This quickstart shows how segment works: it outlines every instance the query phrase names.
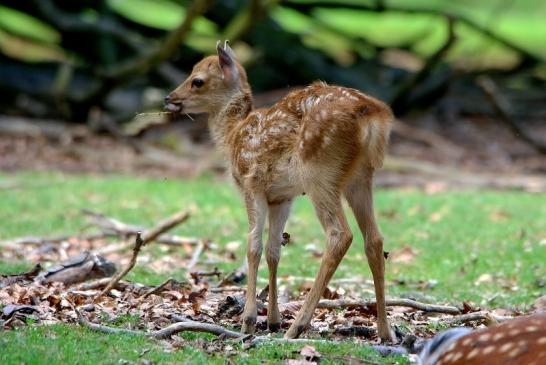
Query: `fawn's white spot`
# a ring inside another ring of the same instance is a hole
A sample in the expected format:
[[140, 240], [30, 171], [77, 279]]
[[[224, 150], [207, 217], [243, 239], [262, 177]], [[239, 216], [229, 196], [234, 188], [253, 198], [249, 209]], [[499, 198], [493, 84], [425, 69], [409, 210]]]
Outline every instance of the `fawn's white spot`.
[[464, 354], [463, 352], [457, 352], [453, 355], [452, 360], [453, 361], [457, 361], [462, 358], [463, 358]]
[[252, 158], [256, 157], [256, 153], [250, 151], [244, 150], [243, 150], [240, 155], [243, 159], [247, 160], [254, 159]]
[[332, 143], [330, 142], [332, 141], [330, 137], [329, 136], [325, 136], [323, 140], [323, 145], [326, 146]]
[[508, 342], [504, 344], [499, 348], [499, 352], [503, 353], [508, 351], [516, 345], [512, 342]]
[[503, 338], [504, 337], [504, 333], [503, 332], [499, 332], [497, 333], [493, 336], [493, 340], [496, 341], [497, 341]]
[[479, 354], [480, 350], [481, 349], [476, 348], [474, 349], [467, 354], [467, 359], [472, 359], [472, 358], [477, 356]]
[[479, 336], [478, 340], [484, 342], [488, 341], [490, 339], [491, 335], [489, 334], [483, 334]]
[[320, 119], [324, 120], [328, 117], [328, 113], [327, 110], [323, 109], [319, 111], [320, 115]]
[[515, 330], [512, 330], [508, 333], [512, 336], [516, 336], [522, 332], [518, 329], [513, 329]]

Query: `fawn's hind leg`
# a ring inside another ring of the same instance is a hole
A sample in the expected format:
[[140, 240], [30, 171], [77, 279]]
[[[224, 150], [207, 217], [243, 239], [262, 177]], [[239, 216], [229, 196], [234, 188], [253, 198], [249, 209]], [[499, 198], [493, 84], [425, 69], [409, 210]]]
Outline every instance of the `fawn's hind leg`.
[[352, 239], [352, 235], [342, 208], [340, 193], [331, 193], [331, 190], [323, 190], [313, 189], [308, 192], [320, 221], [326, 234], [326, 245], [320, 268], [312, 288], [306, 297], [303, 305], [298, 314], [296, 319], [285, 335], [285, 338], [296, 338], [304, 331], [309, 324], [313, 316], [316, 307], [328, 283], [335, 271], [341, 260], [350, 246]]
[[374, 169], [370, 167], [364, 167], [354, 173], [345, 190], [345, 195], [349, 204], [353, 211], [365, 241], [365, 250], [369, 265], [373, 276], [375, 289], [377, 306], [378, 334], [381, 339], [387, 341], [393, 341], [394, 337], [389, 325], [386, 314], [384, 283], [384, 263], [383, 240], [376, 223], [374, 214], [373, 201], [373, 177]]

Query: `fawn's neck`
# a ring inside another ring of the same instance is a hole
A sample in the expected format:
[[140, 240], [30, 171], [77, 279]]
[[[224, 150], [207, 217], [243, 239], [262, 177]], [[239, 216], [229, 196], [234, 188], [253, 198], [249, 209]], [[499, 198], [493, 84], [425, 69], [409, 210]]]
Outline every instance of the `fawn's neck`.
[[245, 119], [251, 111], [253, 107], [252, 95], [250, 91], [240, 91], [231, 98], [227, 105], [221, 108], [218, 112], [210, 114], [208, 123], [213, 138], [216, 144], [223, 149], [225, 149], [226, 140], [229, 134], [241, 120]]

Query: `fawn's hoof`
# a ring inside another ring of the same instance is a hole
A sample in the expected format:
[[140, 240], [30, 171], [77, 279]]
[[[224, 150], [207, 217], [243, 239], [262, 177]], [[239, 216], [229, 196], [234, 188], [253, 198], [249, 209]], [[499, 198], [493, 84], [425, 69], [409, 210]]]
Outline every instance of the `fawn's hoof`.
[[305, 331], [306, 327], [307, 326], [301, 325], [296, 325], [294, 322], [284, 336], [285, 339], [293, 339], [297, 338]]
[[268, 328], [270, 332], [277, 332], [279, 331], [281, 327], [281, 323], [268, 323]]
[[395, 335], [390, 326], [388, 326], [384, 328], [378, 328], [378, 336], [381, 340], [381, 342], [386, 343], [393, 343], [397, 340]]
[[243, 320], [242, 329], [242, 333], [247, 334], [253, 334], [255, 331], [257, 318], [254, 316], [250, 317], [244, 317]]

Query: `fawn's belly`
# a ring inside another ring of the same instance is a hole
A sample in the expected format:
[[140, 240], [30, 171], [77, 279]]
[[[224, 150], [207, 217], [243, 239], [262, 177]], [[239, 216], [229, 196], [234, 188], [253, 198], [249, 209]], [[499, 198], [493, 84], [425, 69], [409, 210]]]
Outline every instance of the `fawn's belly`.
[[283, 158], [279, 158], [274, 165], [271, 166], [269, 170], [270, 172], [265, 185], [265, 193], [269, 204], [279, 204], [285, 201], [290, 200], [297, 196], [305, 194], [299, 171], [300, 171], [298, 161], [299, 159], [295, 156], [283, 156]]

